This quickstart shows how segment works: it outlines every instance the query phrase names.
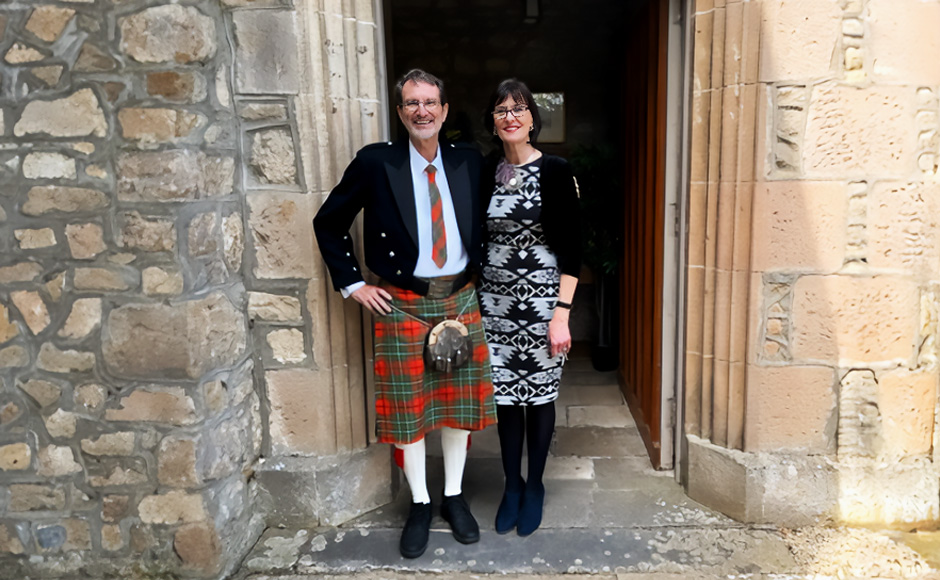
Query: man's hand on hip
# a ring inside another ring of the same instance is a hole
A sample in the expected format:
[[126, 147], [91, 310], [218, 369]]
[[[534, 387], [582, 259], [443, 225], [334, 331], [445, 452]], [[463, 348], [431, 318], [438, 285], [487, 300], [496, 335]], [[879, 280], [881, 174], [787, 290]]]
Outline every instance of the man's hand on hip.
[[390, 304], [392, 297], [387, 291], [375, 285], [366, 284], [353, 292], [350, 296], [365, 307], [371, 312], [376, 315], [382, 315], [389, 314], [392, 310]]

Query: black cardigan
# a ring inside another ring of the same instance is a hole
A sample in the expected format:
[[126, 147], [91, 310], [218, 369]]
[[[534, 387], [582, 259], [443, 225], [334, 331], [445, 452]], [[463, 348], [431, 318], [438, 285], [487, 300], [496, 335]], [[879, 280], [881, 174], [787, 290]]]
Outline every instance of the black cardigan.
[[[578, 278], [581, 270], [582, 250], [580, 218], [580, 205], [571, 166], [566, 160], [558, 156], [542, 154], [539, 181], [542, 206], [540, 220], [549, 247], [556, 256], [561, 273]], [[502, 155], [497, 152], [487, 157], [481, 178], [480, 205], [485, 223], [487, 209], [495, 188], [495, 177], [496, 169]]]

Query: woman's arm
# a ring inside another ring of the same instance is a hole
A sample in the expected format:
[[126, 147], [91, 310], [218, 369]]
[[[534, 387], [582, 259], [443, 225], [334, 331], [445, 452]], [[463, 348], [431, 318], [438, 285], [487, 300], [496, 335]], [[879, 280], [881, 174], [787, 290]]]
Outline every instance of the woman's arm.
[[[556, 306], [552, 319], [549, 324], [550, 355], [554, 357], [562, 353], [567, 353], [571, 346], [571, 338], [569, 324], [570, 309], [562, 306]], [[559, 295], [559, 302], [570, 305], [573, 299], [578, 281], [577, 278], [563, 273], [560, 280]]]

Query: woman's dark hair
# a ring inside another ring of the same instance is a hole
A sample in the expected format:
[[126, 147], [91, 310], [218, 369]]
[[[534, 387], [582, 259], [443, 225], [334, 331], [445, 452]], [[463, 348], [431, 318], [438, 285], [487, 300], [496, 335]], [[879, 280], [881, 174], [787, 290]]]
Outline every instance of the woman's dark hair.
[[[531, 92], [523, 82], [511, 77], [501, 82], [491, 97], [483, 119], [484, 125], [488, 133], [493, 133], [495, 125], [492, 113], [495, 108], [510, 96], [516, 104], [525, 104], [528, 108], [533, 120], [533, 128], [529, 138], [534, 143], [540, 132], [542, 124], [538, 108]], [[494, 142], [501, 143], [498, 137], [494, 135]]]
[[395, 85], [396, 104], [401, 106], [403, 88], [406, 83], [410, 81], [417, 83], [423, 83], [433, 85], [439, 89], [441, 106], [447, 103], [443, 80], [427, 72], [420, 69], [412, 69], [400, 78]]

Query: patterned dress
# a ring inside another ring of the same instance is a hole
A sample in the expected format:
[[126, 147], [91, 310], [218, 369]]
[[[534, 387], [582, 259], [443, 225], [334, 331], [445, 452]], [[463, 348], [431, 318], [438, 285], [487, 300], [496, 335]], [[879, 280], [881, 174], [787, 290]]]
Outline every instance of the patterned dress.
[[517, 188], [497, 183], [487, 211], [487, 252], [479, 289], [484, 328], [491, 355], [492, 375], [497, 405], [540, 405], [557, 399], [563, 360], [561, 356], [551, 357], [547, 330], [558, 297], [560, 274], [555, 254], [548, 248], [540, 221], [541, 203], [539, 180], [541, 159], [516, 168]]

